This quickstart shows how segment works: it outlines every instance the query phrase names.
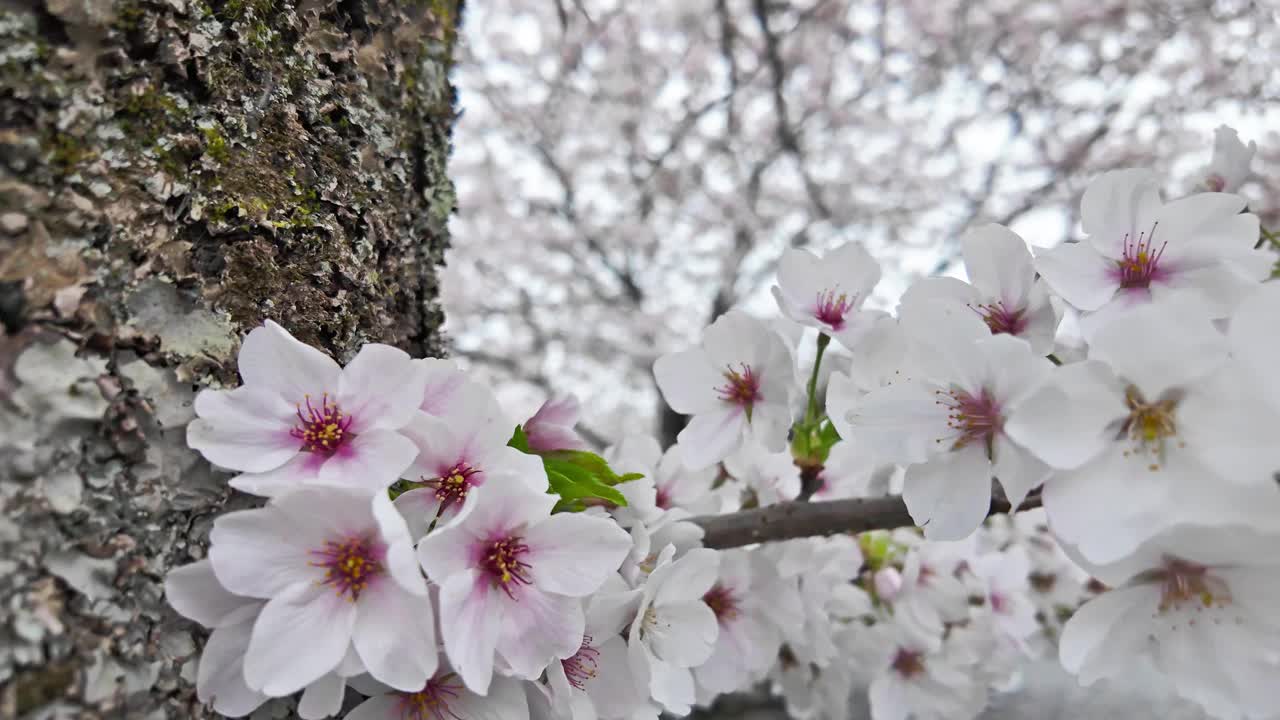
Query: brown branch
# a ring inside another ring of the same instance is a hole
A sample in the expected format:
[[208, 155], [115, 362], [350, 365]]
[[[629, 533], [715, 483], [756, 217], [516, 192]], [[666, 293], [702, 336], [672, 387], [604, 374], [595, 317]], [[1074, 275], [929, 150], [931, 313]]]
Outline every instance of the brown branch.
[[[760, 543], [843, 533], [856, 533], [913, 526], [913, 521], [901, 496], [892, 495], [875, 498], [859, 498], [820, 502], [793, 501], [724, 515], [694, 517], [692, 521], [704, 530], [703, 544], [708, 548], [725, 549]], [[1008, 500], [993, 497], [988, 515], [1007, 514], [1012, 511]], [[1019, 506], [1018, 511], [1039, 507], [1042, 502], [1038, 493], [1033, 493]]]

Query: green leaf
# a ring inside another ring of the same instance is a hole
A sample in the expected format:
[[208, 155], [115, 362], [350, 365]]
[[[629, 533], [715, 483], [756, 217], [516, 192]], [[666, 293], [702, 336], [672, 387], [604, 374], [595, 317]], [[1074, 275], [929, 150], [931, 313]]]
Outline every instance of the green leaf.
[[509, 441], [508, 446], [527, 454], [533, 454], [529, 448], [527, 435], [521, 425], [516, 425], [513, 435]]
[[605, 500], [619, 506], [623, 506], [627, 504], [624, 496], [616, 489], [600, 482], [590, 475], [585, 476], [585, 479], [575, 473], [568, 474], [549, 467], [547, 471], [551, 493], [560, 496], [562, 502], [568, 502], [595, 498]]
[[545, 462], [565, 463], [585, 470], [607, 485], [615, 485], [621, 482], [642, 478], [644, 474], [636, 473], [627, 473], [620, 476], [611, 468], [603, 457], [589, 451], [573, 450], [554, 450], [542, 454]]

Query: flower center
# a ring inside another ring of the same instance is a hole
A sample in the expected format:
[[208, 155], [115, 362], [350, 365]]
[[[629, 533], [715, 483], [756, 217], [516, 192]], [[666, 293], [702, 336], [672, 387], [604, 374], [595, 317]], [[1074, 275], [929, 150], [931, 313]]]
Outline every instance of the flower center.
[[424, 486], [435, 489], [435, 496], [440, 505], [441, 513], [452, 505], [462, 503], [466, 498], [471, 486], [480, 484], [478, 478], [472, 481], [471, 477], [481, 472], [464, 462], [460, 462], [438, 477], [433, 479], [422, 479]]
[[562, 666], [569, 682], [577, 689], [584, 690], [587, 681], [594, 679], [598, 673], [598, 665], [599, 651], [591, 646], [592, 636], [585, 635], [579, 650], [575, 655], [568, 659], [562, 660]]
[[983, 320], [993, 334], [1006, 334], [1017, 335], [1026, 329], [1027, 323], [1024, 309], [1007, 309], [1002, 302], [998, 302], [975, 306], [969, 305]]
[[1232, 602], [1230, 590], [1226, 583], [1220, 579], [1209, 574], [1207, 567], [1172, 557], [1166, 557], [1164, 567], [1149, 574], [1148, 579], [1161, 582], [1161, 598], [1158, 608], [1161, 614], [1170, 610], [1195, 609], [1226, 606]]
[[814, 317], [821, 322], [829, 326], [834, 330], [842, 330], [845, 324], [845, 317], [852, 309], [856, 300], [857, 296], [850, 296], [844, 293], [836, 294], [835, 290], [825, 290], [818, 293], [814, 311]]
[[[976, 396], [960, 389], [940, 390], [934, 391], [938, 398], [935, 402], [947, 408], [949, 412], [947, 423], [950, 428], [958, 433], [951, 450], [959, 450], [973, 443], [982, 443], [990, 457], [995, 434], [1001, 429], [1003, 421], [999, 406], [991, 392], [984, 387]], [[941, 437], [936, 442], [942, 443]]]
[[326, 568], [324, 584], [333, 586], [338, 595], [354, 602], [370, 583], [385, 572], [382, 562], [387, 548], [371, 534], [360, 536], [350, 536], [340, 540], [326, 541], [324, 549], [310, 551], [316, 558], [310, 565]]
[[906, 678], [912, 678], [924, 672], [925, 668], [923, 658], [923, 654], [919, 652], [900, 647], [895, 655], [891, 665], [892, 669]]
[[655, 499], [655, 506], [661, 509], [670, 509], [673, 505], [670, 494], [665, 486], [659, 486], [656, 488]]
[[739, 604], [737, 599], [730, 589], [717, 583], [703, 596], [702, 601], [710, 607], [719, 622], [723, 623], [733, 619], [739, 614]]
[[481, 563], [482, 567], [490, 576], [495, 585], [499, 587], [510, 597], [515, 599], [513, 585], [528, 585], [532, 582], [528, 575], [531, 566], [519, 558], [529, 552], [530, 548], [518, 537], [507, 537], [490, 543], [483, 556]]
[[1125, 393], [1125, 399], [1129, 412], [1121, 427], [1121, 437], [1127, 435], [1134, 445], [1132, 449], [1124, 451], [1125, 457], [1135, 453], [1149, 455], [1151, 459], [1148, 470], [1157, 471], [1165, 460], [1166, 440], [1177, 435], [1177, 429], [1175, 415], [1179, 398], [1176, 394], [1149, 404], [1135, 386], [1129, 386]]
[[723, 401], [744, 407], [749, 416], [754, 403], [761, 399], [760, 386], [760, 379], [749, 366], [743, 363], [740, 370], [735, 370], [730, 366], [722, 373], [727, 383], [716, 390]]
[[1130, 233], [1125, 235], [1122, 258], [1116, 261], [1120, 287], [1124, 289], [1137, 288], [1148, 288], [1152, 280], [1159, 274], [1158, 264], [1168, 241], [1156, 247], [1154, 237], [1157, 224], [1153, 225], [1149, 237], [1144, 231], [1135, 240]]
[[349, 430], [353, 417], [344, 415], [336, 403], [331, 402], [326, 392], [322, 397], [322, 404], [318, 407], [314, 406], [309, 395], [305, 396], [305, 412], [302, 404], [297, 405], [296, 414], [300, 423], [289, 432], [294, 437], [303, 441], [303, 450], [331, 454], [354, 436]]
[[456, 681], [457, 677], [453, 672], [448, 674], [431, 678], [421, 690], [413, 693], [402, 693], [399, 697], [399, 717], [405, 720], [464, 720], [450, 709], [449, 704], [457, 699], [463, 685]]

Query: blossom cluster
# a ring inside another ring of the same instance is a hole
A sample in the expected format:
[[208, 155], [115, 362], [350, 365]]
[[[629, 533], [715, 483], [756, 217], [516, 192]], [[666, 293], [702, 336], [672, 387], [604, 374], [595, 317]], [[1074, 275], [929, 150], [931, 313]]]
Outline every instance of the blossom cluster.
[[[865, 690], [874, 720], [976, 718], [992, 694], [1017, 686], [1023, 661], [1052, 651], [1085, 684], [1151, 661], [1178, 692], [1218, 718], [1280, 718], [1280, 579], [1280, 442], [1280, 380], [1269, 366], [1280, 351], [1280, 285], [1267, 282], [1277, 261], [1270, 235], [1230, 189], [1247, 173], [1248, 156], [1218, 134], [1230, 151], [1205, 178], [1206, 191], [1165, 203], [1153, 173], [1129, 169], [1100, 175], [1080, 204], [1085, 239], [1035, 253], [1007, 227], [980, 226], [962, 239], [967, 280], [928, 277], [912, 285], [892, 314], [864, 307], [881, 275], [874, 258], [854, 242], [819, 257], [798, 248], [784, 254], [773, 293], [784, 320], [770, 323], [734, 309], [709, 326], [700, 346], [659, 357], [653, 373], [668, 405], [691, 418], [670, 449], [643, 435], [628, 436], [596, 456], [573, 429], [579, 410], [573, 398], [553, 399], [523, 423], [512, 422], [491, 390], [445, 359], [415, 359], [387, 345], [367, 345], [344, 367], [269, 321], [246, 336], [239, 355], [240, 388], [201, 392], [187, 441], [213, 464], [236, 473], [230, 485], [265, 502], [215, 519], [207, 558], [170, 572], [165, 593], [177, 612], [213, 630], [198, 665], [197, 694], [225, 716], [243, 716], [273, 698], [301, 693], [297, 713], [308, 720], [345, 713], [352, 720], [500, 719], [627, 720], [685, 714], [727, 693], [765, 685], [799, 718], [844, 718], [851, 695]], [[899, 491], [916, 526], [709, 550], [701, 519], [770, 505], [879, 496]], [[813, 365], [802, 376], [798, 360], [806, 331], [817, 336]], [[996, 504], [1025, 512], [988, 518]]]

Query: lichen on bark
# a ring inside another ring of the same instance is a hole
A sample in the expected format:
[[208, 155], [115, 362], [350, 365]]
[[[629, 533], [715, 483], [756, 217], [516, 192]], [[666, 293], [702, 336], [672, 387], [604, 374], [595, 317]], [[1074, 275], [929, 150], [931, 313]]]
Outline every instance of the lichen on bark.
[[[169, 568], [200, 558], [213, 515], [249, 501], [229, 494], [225, 479], [184, 446], [184, 430], [196, 389], [235, 383], [235, 353], [242, 334], [268, 317], [344, 361], [364, 342], [389, 342], [422, 357], [445, 353], [435, 268], [442, 262], [455, 195], [445, 172], [455, 97], [448, 79], [460, 8], [453, 0], [401, 3], [379, 0], [25, 0], [0, 7], [0, 367], [0, 713], [0, 717], [207, 717], [192, 688], [202, 632], [165, 608], [161, 582]], [[287, 714], [287, 704], [261, 711]]]

